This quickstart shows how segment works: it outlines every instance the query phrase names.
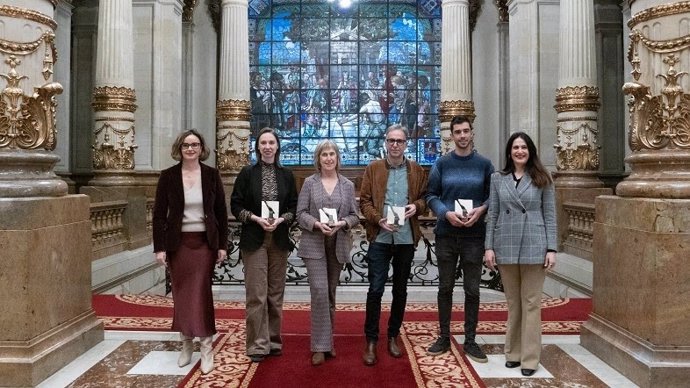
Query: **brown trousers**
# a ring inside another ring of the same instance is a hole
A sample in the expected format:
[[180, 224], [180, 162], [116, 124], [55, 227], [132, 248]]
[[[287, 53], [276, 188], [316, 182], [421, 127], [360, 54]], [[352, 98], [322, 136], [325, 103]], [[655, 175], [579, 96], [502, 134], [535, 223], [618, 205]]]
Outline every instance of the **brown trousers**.
[[273, 242], [271, 233], [265, 233], [264, 242], [260, 248], [253, 252], [242, 251], [245, 270], [246, 308], [246, 345], [247, 355], [266, 355], [272, 350], [282, 350], [281, 328], [282, 320], [282, 309], [285, 289], [288, 252], [278, 248]]

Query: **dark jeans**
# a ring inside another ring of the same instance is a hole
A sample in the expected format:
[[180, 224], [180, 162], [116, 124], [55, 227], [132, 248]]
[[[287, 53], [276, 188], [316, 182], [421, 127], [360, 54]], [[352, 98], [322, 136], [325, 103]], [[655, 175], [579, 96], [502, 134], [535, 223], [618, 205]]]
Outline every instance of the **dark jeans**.
[[368, 250], [368, 271], [369, 289], [367, 294], [365, 328], [365, 334], [368, 342], [377, 342], [379, 333], [379, 324], [381, 308], [381, 301], [384, 291], [390, 264], [392, 259], [393, 275], [392, 302], [387, 334], [389, 338], [398, 336], [402, 323], [405, 310], [407, 295], [407, 284], [411, 269], [411, 265], [415, 250], [412, 244], [397, 245], [372, 242]]
[[436, 236], [436, 254], [438, 262], [439, 280], [439, 289], [437, 298], [439, 313], [440, 337], [450, 338], [450, 327], [453, 292], [457, 270], [462, 270], [465, 299], [465, 320], [464, 324], [465, 334], [465, 343], [475, 341], [480, 299], [479, 289], [484, 255], [484, 238], [466, 238], [454, 236]]

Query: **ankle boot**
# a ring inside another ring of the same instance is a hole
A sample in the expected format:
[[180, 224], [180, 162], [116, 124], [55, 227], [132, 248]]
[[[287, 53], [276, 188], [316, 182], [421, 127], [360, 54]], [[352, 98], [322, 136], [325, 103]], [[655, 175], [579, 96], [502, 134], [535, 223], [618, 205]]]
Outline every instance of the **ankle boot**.
[[179, 356], [178, 361], [178, 366], [183, 367], [189, 364], [191, 360], [193, 349], [193, 337], [189, 337], [184, 335], [185, 334], [180, 333], [180, 338], [182, 342], [182, 349]]
[[213, 339], [212, 335], [207, 337], [201, 337], [200, 342], [201, 362], [200, 369], [203, 374], [207, 374], [213, 370], [214, 364], [214, 358], [212, 345], [213, 343]]

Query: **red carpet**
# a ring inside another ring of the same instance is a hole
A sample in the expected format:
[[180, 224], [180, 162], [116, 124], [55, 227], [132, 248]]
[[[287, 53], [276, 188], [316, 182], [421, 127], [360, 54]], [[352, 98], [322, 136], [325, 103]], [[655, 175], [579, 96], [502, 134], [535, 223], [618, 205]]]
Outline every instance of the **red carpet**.
[[[309, 303], [284, 303], [283, 338], [284, 342], [283, 355], [279, 357], [270, 357], [261, 363], [251, 363], [245, 354], [244, 319], [244, 303], [217, 301], [215, 305], [217, 327], [219, 334], [215, 342], [216, 368], [208, 375], [202, 375], [196, 366], [182, 382], [181, 387], [213, 386], [258, 387], [359, 387], [363, 386], [388, 387], [484, 387], [457, 344], [448, 353], [433, 357], [427, 356], [426, 349], [435, 339], [438, 333], [437, 312], [435, 303], [409, 303], [401, 335], [405, 356], [399, 360], [387, 356], [384, 340], [379, 345], [379, 363], [373, 368], [364, 366], [361, 360], [363, 342], [364, 304], [337, 304], [335, 346], [337, 357], [318, 367], [310, 366], [310, 321]], [[172, 323], [172, 299], [160, 296], [140, 295], [93, 295], [93, 307], [107, 330], [136, 330], [169, 331]], [[547, 334], [579, 334], [582, 322], [586, 320], [592, 308], [590, 299], [543, 299], [542, 304], [542, 333]], [[478, 334], [505, 334], [507, 313], [505, 303], [481, 303]], [[463, 304], [455, 304], [450, 331], [455, 334], [463, 333]], [[381, 332], [385, 334], [389, 305], [384, 304], [381, 320]]]

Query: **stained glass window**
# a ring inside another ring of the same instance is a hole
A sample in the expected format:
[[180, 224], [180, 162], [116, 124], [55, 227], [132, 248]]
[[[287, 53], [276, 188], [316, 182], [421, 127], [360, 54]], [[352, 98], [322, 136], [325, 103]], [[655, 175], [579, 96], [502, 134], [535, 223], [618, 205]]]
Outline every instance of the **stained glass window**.
[[410, 132], [406, 156], [426, 165], [432, 164], [440, 151], [438, 109], [440, 94], [441, 39], [440, 0], [412, 1], [355, 1], [350, 8], [340, 8], [337, 2], [306, 0], [250, 0], [249, 5], [250, 73], [252, 112], [252, 135], [267, 126], [275, 128], [281, 137], [281, 162], [287, 165], [313, 165], [313, 149], [322, 138], [331, 138], [341, 147], [344, 165], [364, 165], [384, 155], [383, 137], [386, 128], [393, 124], [403, 124]]

